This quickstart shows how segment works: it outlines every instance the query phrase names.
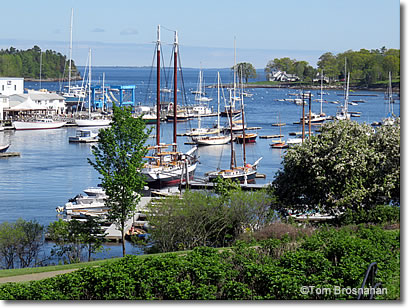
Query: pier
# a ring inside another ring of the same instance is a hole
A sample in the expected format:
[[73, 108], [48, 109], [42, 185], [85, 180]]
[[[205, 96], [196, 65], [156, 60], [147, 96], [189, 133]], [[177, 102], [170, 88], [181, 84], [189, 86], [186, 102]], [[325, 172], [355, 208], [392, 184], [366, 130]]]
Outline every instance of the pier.
[[[137, 223], [141, 214], [147, 211], [147, 205], [153, 200], [158, 198], [150, 197], [141, 197], [140, 201], [136, 208], [137, 212], [134, 216], [126, 221], [125, 226], [125, 231], [124, 229], [125, 235], [130, 229], [134, 223]], [[121, 231], [117, 229], [116, 225], [113, 223], [106, 229], [105, 234], [105, 239], [109, 241], [113, 241], [120, 242], [122, 238]]]
[[4, 153], [0, 153], [0, 158], [16, 157], [19, 157], [20, 156], [20, 152], [6, 152]]

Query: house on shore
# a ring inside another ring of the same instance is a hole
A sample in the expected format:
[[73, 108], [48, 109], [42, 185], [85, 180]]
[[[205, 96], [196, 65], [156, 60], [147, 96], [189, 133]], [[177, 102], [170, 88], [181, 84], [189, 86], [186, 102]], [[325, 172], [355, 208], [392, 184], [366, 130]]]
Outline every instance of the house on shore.
[[267, 76], [268, 81], [272, 81], [289, 82], [294, 82], [299, 80], [301, 79], [297, 76], [293, 74], [289, 74], [284, 71], [274, 71], [276, 72], [269, 73]]
[[64, 97], [55, 93], [44, 90], [39, 91], [29, 90], [24, 94], [24, 78], [0, 77], [0, 120], [16, 118], [23, 116], [51, 116], [63, 114], [66, 110], [66, 105]]

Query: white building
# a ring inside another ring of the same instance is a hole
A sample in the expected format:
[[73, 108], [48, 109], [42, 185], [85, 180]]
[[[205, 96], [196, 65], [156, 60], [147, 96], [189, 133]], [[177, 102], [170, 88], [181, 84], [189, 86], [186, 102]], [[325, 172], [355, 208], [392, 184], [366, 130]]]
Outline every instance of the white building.
[[24, 78], [4, 77], [0, 77], [0, 95], [7, 95], [7, 96], [15, 94], [20, 94], [24, 93]]
[[276, 81], [287, 82], [291, 82], [298, 81], [299, 79], [299, 77], [293, 74], [289, 74], [284, 71], [276, 71], [269, 74], [268, 75], [268, 81]]
[[0, 93], [0, 121], [4, 120], [4, 117], [3, 112], [4, 108], [9, 106], [9, 97], [5, 95], [1, 95]]

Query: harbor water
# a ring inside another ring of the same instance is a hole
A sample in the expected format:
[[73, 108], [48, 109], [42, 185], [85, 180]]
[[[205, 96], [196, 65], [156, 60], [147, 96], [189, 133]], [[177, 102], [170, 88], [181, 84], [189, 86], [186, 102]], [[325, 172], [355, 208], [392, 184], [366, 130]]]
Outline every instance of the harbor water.
[[[9, 152], [21, 152], [21, 157], [0, 158], [0, 223], [7, 221], [11, 222], [21, 218], [28, 220], [35, 220], [45, 226], [57, 219], [56, 206], [62, 206], [71, 198], [80, 193], [87, 187], [95, 186], [99, 183], [98, 174], [88, 162], [88, 158], [92, 159], [91, 144], [77, 144], [68, 142], [68, 137], [76, 134], [77, 127], [64, 127], [60, 129], [50, 130], [16, 131], [10, 130], [0, 131], [0, 145], [10, 143]], [[259, 136], [283, 134], [285, 140], [289, 138], [289, 133], [302, 131], [301, 125], [292, 123], [298, 122], [302, 114], [302, 107], [290, 102], [277, 100], [293, 97], [289, 95], [299, 90], [277, 88], [250, 88], [245, 90], [253, 96], [244, 98], [247, 126], [261, 128], [257, 132]], [[155, 81], [151, 80], [151, 68], [131, 68], [95, 67], [92, 72], [94, 85], [100, 83], [105, 72], [105, 85], [136, 85], [136, 103], [153, 106], [155, 98]], [[257, 138], [256, 143], [246, 145], [247, 163], [254, 163], [259, 157], [263, 158], [259, 165], [258, 172], [267, 176], [256, 180], [260, 185], [273, 181], [275, 174], [280, 167], [285, 150], [274, 149], [270, 147], [271, 139]], [[353, 121], [369, 123], [377, 122], [386, 116], [389, 108], [383, 92], [365, 91], [350, 92], [350, 101], [365, 100], [349, 107], [349, 111], [360, 112], [360, 117], [352, 118]], [[230, 160], [230, 145], [202, 147], [198, 148], [199, 164], [196, 171], [196, 177], [204, 177], [205, 173], [220, 168], [228, 168]], [[195, 104], [194, 96], [189, 92], [197, 88], [199, 69], [184, 69], [183, 80], [178, 83], [183, 85], [187, 92], [178, 99], [179, 104]], [[326, 101], [338, 101], [339, 105], [332, 103], [322, 103], [323, 113], [334, 116], [337, 108], [344, 101], [343, 90], [324, 89], [328, 94], [323, 97]], [[172, 142], [173, 123], [163, 123], [161, 135], [163, 142]], [[204, 74], [205, 85], [216, 84], [217, 69], [205, 69]], [[183, 133], [190, 129], [198, 126], [197, 118], [184, 122], [178, 123], [178, 132]], [[321, 104], [315, 100], [320, 98], [319, 90], [312, 90], [312, 112], [320, 113]], [[206, 88], [207, 96], [214, 99], [208, 104], [217, 111], [217, 88]], [[220, 70], [222, 83], [232, 83], [231, 69]], [[185, 151], [191, 148], [188, 137], [179, 136], [178, 141], [181, 150]], [[200, 122], [202, 127], [215, 125], [217, 117], [203, 117]], [[61, 84], [43, 82], [41, 86], [50, 90], [58, 90]], [[235, 144], [237, 163], [242, 163], [242, 145]], [[36, 89], [40, 88], [39, 82], [25, 82], [25, 88]], [[113, 245], [109, 256], [121, 256], [121, 249]], [[400, 105], [398, 100], [393, 106], [394, 114], [399, 115]], [[280, 122], [287, 123], [280, 128], [271, 124]], [[227, 120], [221, 117], [221, 125]], [[225, 97], [228, 94], [224, 88]], [[148, 141], [155, 142], [153, 138]]]

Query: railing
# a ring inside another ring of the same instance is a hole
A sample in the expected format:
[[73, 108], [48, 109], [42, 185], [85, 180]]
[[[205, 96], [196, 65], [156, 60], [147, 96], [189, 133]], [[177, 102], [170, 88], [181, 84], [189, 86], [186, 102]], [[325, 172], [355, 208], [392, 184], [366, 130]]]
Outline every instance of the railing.
[[375, 291], [381, 284], [381, 282], [379, 282], [375, 283], [375, 277], [377, 273], [377, 263], [373, 261], [368, 267], [360, 290], [364, 290], [365, 288], [369, 288], [369, 292], [366, 296], [364, 292], [359, 292], [358, 297], [357, 295], [357, 300], [370, 300], [374, 299]]

